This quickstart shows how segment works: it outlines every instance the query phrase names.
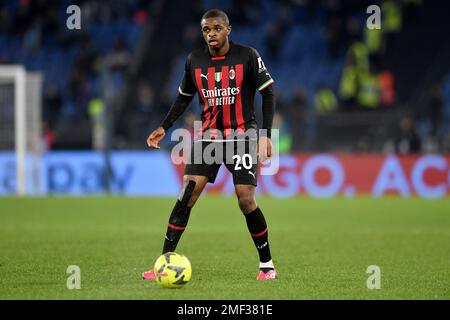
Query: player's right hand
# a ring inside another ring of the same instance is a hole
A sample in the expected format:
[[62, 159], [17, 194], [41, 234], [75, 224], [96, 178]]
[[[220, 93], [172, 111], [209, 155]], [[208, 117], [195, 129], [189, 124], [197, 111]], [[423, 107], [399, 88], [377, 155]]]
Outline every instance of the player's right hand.
[[165, 131], [164, 128], [160, 127], [159, 127], [151, 133], [147, 139], [147, 145], [151, 148], [160, 149], [159, 142], [163, 139], [165, 135]]

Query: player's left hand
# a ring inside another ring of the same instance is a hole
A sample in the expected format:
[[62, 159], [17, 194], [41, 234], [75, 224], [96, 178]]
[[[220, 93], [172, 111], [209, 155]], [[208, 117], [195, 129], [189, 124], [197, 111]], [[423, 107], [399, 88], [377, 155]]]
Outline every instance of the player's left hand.
[[258, 153], [260, 161], [263, 163], [267, 160], [272, 156], [272, 142], [270, 138], [263, 136], [259, 138], [258, 149]]

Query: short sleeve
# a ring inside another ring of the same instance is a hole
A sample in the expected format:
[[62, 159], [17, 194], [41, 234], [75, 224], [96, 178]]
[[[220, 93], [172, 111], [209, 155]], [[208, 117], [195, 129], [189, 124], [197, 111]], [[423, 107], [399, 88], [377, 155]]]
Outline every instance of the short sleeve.
[[268, 71], [261, 57], [258, 52], [254, 49], [252, 49], [250, 59], [251, 59], [250, 64], [252, 69], [252, 74], [253, 74], [257, 90], [261, 91], [269, 86], [274, 83], [274, 81]]
[[181, 81], [180, 85], [178, 89], [179, 93], [186, 96], [193, 96], [196, 92], [196, 87], [192, 79], [191, 66], [190, 56], [188, 56], [185, 65], [183, 77]]

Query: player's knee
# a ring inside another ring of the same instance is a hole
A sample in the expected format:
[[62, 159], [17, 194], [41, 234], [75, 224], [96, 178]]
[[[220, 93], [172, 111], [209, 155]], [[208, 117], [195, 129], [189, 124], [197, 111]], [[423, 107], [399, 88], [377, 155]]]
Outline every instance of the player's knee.
[[[197, 183], [194, 188], [188, 199], [187, 204], [188, 207], [192, 207], [194, 206], [202, 191], [202, 190], [201, 186]], [[185, 176], [183, 180], [184, 182], [184, 187], [185, 191], [188, 185], [190, 181], [194, 181], [186, 177]]]
[[257, 206], [254, 197], [250, 194], [246, 194], [242, 195], [238, 195], [238, 203], [241, 210], [244, 214], [247, 214], [255, 210]]

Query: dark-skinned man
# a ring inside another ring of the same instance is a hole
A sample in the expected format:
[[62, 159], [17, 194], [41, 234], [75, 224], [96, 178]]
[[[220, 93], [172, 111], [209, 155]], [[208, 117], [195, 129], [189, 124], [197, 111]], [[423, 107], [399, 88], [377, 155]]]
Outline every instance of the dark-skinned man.
[[[191, 210], [208, 182], [213, 183], [222, 164], [231, 172], [239, 206], [246, 220], [249, 232], [259, 255], [259, 272], [256, 280], [270, 280], [278, 278], [272, 259], [268, 239], [268, 228], [264, 216], [255, 199], [255, 188], [257, 184], [258, 157], [263, 162], [272, 156], [271, 128], [275, 107], [275, 99], [273, 89], [273, 81], [257, 51], [253, 48], [235, 43], [228, 39], [232, 29], [227, 15], [221, 10], [213, 9], [206, 12], [201, 18], [201, 30], [206, 43], [205, 47], [192, 51], [186, 61], [184, 75], [178, 90], [178, 95], [162, 124], [148, 136], [147, 143], [149, 147], [159, 149], [159, 143], [164, 137], [167, 131], [186, 109], [197, 92], [201, 106], [201, 127], [198, 134], [199, 138], [194, 141], [190, 159], [185, 168], [183, 180], [183, 187], [170, 216], [162, 253], [174, 252], [187, 225]], [[202, 157], [204, 150], [213, 147], [223, 148], [223, 160], [212, 163], [203, 159], [195, 161], [194, 150], [200, 150]], [[259, 136], [248, 133], [257, 131], [254, 109], [254, 95], [257, 90], [262, 96], [263, 121]], [[152, 269], [141, 274], [143, 278], [153, 280], [156, 272]]]

